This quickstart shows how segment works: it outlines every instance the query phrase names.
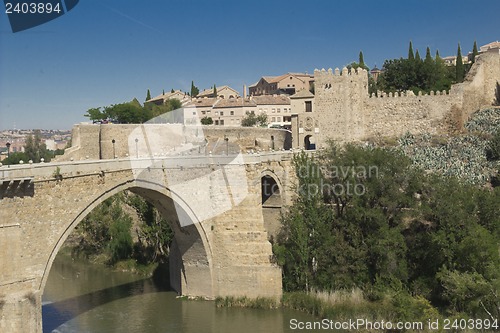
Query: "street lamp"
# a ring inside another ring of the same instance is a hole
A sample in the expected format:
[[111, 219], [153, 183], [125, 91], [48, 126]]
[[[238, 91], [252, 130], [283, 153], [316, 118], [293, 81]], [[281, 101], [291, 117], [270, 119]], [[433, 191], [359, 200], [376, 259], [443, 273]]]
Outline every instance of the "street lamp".
[[116, 157], [115, 150], [115, 141], [116, 143], [115, 139], [112, 139], [113, 149], [113, 159], [117, 158]]
[[135, 139], [136, 147], [136, 157], [138, 160], [138, 138]]
[[10, 149], [11, 143], [9, 142], [6, 143], [7, 151], [8, 159], [10, 156]]

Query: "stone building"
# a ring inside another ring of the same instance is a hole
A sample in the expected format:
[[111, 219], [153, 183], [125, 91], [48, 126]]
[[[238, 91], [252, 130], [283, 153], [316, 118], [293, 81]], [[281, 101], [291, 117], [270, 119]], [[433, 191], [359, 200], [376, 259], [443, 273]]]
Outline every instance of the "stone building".
[[313, 86], [314, 76], [306, 73], [287, 73], [279, 76], [264, 76], [256, 83], [250, 86], [249, 87], [249, 95], [252, 96], [268, 95], [281, 94], [292, 95], [303, 89], [311, 90]]
[[240, 94], [234, 89], [226, 85], [220, 87], [216, 87], [216, 95], [218, 96], [215, 96], [213, 88], [206, 89], [199, 93], [196, 97], [199, 98], [218, 98], [223, 99], [236, 98], [240, 97]]
[[152, 103], [158, 105], [163, 105], [168, 100], [174, 99], [178, 99], [181, 103], [185, 103], [189, 101], [190, 99], [189, 95], [179, 90], [176, 90], [176, 91], [163, 94], [157, 96], [151, 99], [146, 101], [146, 103]]
[[308, 150], [315, 148], [315, 144], [320, 134], [318, 121], [315, 117], [314, 95], [308, 90], [303, 89], [290, 97], [292, 111], [293, 111], [291, 119], [291, 128], [293, 135], [293, 147], [303, 147]]

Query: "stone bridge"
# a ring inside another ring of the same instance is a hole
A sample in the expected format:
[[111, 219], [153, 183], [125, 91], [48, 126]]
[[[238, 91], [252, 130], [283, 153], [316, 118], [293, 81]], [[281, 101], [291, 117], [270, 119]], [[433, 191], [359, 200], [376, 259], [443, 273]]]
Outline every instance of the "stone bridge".
[[226, 149], [225, 153], [165, 156], [140, 155], [110, 159], [88, 159], [49, 163], [0, 166], [0, 332], [42, 332], [41, 299], [53, 261], [67, 237], [84, 217], [103, 201], [117, 193], [128, 190], [140, 195], [156, 206], [163, 216], [168, 217], [175, 236], [170, 255], [170, 280], [173, 288], [183, 295], [211, 298], [219, 296], [281, 297], [281, 269], [273, 263], [271, 245], [269, 241], [270, 233], [276, 232], [276, 217], [284, 206], [291, 202], [293, 175], [290, 151], [244, 152], [233, 153]]

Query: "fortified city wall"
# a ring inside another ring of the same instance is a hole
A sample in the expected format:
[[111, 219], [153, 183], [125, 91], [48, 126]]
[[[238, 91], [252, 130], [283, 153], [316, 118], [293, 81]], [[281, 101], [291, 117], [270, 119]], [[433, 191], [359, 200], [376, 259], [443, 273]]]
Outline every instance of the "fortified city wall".
[[341, 73], [338, 68], [334, 70], [315, 70], [315, 109], [312, 115], [319, 126], [322, 142], [318, 142], [321, 148], [327, 137], [340, 142], [357, 141], [379, 136], [400, 136], [408, 132], [415, 134], [426, 132], [436, 134], [452, 133], [462, 130], [464, 122], [468, 119], [470, 115], [484, 106], [491, 106], [494, 100], [496, 84], [500, 79], [500, 54], [487, 53], [480, 56], [472, 67], [463, 83], [453, 85], [450, 91], [432, 92], [427, 95], [414, 95], [412, 91], [401, 94], [381, 94], [377, 97], [368, 95], [368, 72], [363, 69], [349, 71], [345, 67]]

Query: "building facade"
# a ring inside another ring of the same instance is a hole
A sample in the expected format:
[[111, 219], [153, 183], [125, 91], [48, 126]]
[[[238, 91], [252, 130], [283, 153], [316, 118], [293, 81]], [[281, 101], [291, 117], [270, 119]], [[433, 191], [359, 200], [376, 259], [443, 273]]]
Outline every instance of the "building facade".
[[310, 90], [313, 88], [314, 76], [306, 73], [287, 73], [280, 76], [264, 76], [257, 82], [249, 87], [249, 96], [255, 96], [268, 95], [281, 94], [292, 95], [301, 90], [305, 89]]

